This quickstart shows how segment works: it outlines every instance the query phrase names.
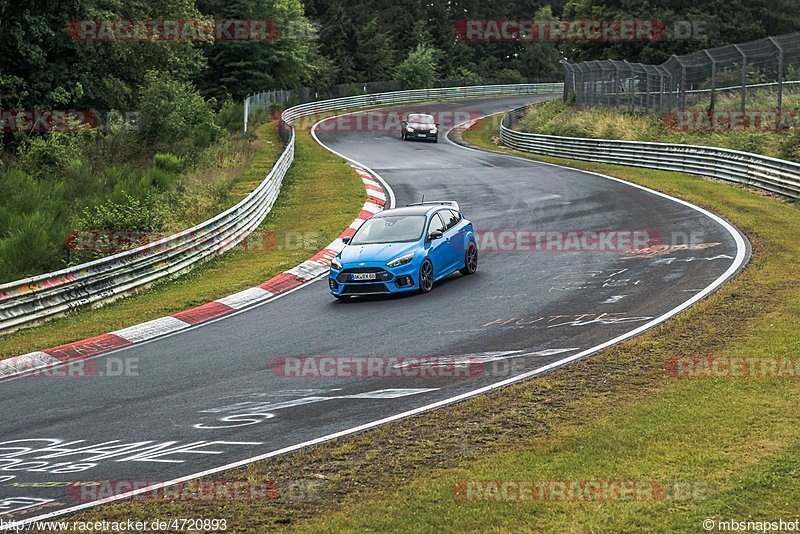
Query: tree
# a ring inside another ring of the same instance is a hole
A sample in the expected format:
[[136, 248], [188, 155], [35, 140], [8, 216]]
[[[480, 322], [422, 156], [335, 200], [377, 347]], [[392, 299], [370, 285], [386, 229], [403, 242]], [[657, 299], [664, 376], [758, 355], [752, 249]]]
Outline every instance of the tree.
[[206, 146], [215, 138], [219, 130], [214, 119], [214, 114], [210, 106], [190, 83], [178, 81], [155, 71], [151, 71], [146, 74], [139, 103], [140, 122], [137, 134], [142, 142], [159, 149], [168, 149], [181, 156], [189, 155]]
[[355, 31], [355, 49], [353, 53], [353, 61], [356, 81], [383, 81], [391, 78], [395, 64], [395, 51], [390, 36], [380, 29], [377, 18], [372, 18], [367, 24]]
[[315, 30], [304, 15], [302, 5], [299, 0], [204, 0], [198, 3], [202, 13], [210, 17], [232, 19], [268, 19], [277, 25], [278, 33], [273, 39], [249, 41], [220, 41], [203, 46], [209, 67], [196, 79], [204, 95], [222, 100], [229, 98], [239, 100], [249, 94], [270, 89], [303, 87], [311, 83], [319, 71], [314, 61], [317, 56]]
[[95, 108], [100, 110], [130, 109], [136, 99], [136, 88], [148, 70], [159, 70], [181, 80], [187, 80], [203, 68], [203, 58], [193, 43], [156, 41], [145, 42], [95, 41], [78, 38], [68, 32], [68, 23], [84, 19], [104, 19], [191, 18], [199, 15], [192, 0], [163, 0], [151, 2], [126, 2], [122, 0], [105, 0], [100, 8], [95, 0], [49, 0], [45, 2], [17, 2], [13, 0], [0, 0], [0, 109]]
[[413, 89], [430, 87], [437, 78], [438, 74], [436, 56], [437, 51], [430, 47], [423, 45], [418, 45], [415, 49], [411, 51], [405, 60], [399, 64], [395, 72], [396, 79], [400, 81], [405, 89]]

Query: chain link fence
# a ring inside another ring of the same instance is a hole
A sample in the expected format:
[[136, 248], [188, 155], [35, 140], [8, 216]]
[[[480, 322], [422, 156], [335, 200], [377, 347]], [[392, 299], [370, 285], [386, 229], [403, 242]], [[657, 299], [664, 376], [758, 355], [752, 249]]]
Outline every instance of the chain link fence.
[[699, 109], [713, 114], [724, 95], [726, 107], [745, 114], [749, 109], [783, 111], [785, 91], [800, 84], [800, 32], [700, 51], [680, 56], [675, 55], [660, 65], [653, 65], [612, 60], [593, 61], [578, 63], [564, 61], [565, 73], [564, 100], [574, 97], [577, 105], [584, 107], [612, 107], [632, 111], [647, 111], [664, 113], [676, 110]]

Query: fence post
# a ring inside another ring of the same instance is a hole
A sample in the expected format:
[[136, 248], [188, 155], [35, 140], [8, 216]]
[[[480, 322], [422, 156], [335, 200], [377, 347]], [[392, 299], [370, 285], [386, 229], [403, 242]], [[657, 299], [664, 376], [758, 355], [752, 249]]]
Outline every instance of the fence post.
[[246, 135], [248, 128], [249, 108], [249, 104], [250, 98], [248, 95], [248, 97], [244, 99], [244, 109], [243, 113], [244, 123], [244, 132]]
[[686, 67], [685, 65], [678, 56], [673, 56], [681, 67], [681, 73], [679, 82], [680, 88], [680, 93], [679, 110], [684, 113], [686, 109]]
[[711, 91], [710, 95], [711, 99], [710, 104], [710, 114], [712, 117], [715, 112], [716, 96], [716, 73], [717, 75], [716, 61], [713, 57], [708, 50], [704, 50], [704, 52], [711, 62]]
[[[778, 60], [778, 90], [777, 99], [778, 115], [782, 114], [782, 103], [783, 81], [784, 59], [784, 49], [777, 40], [772, 37], [768, 38], [779, 51]], [[780, 123], [780, 117], [779, 119], [779, 125]]]
[[742, 58], [741, 77], [741, 108], [740, 110], [743, 116], [746, 109], [746, 79], [747, 57], [746, 55], [739, 45], [733, 44], [734, 48], [739, 52]]

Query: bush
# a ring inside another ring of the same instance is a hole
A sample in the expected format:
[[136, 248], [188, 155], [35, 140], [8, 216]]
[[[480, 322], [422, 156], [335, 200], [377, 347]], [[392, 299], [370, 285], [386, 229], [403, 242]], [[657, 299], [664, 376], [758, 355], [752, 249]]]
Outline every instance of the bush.
[[184, 158], [178, 156], [170, 153], [156, 153], [154, 156], [154, 162], [155, 168], [165, 171], [172, 174], [178, 174], [183, 170], [184, 162]]
[[464, 67], [459, 67], [455, 69], [450, 77], [455, 80], [459, 80], [462, 84], [467, 85], [479, 85], [483, 83], [483, 78], [479, 74], [468, 68]]
[[434, 48], [421, 44], [411, 51], [406, 59], [397, 66], [395, 73], [396, 79], [402, 83], [404, 89], [415, 89], [431, 87], [437, 77], [437, 65], [436, 56], [437, 52]]
[[[224, 129], [232, 133], [236, 133], [241, 132], [243, 128], [244, 112], [244, 104], [228, 100], [224, 103], [217, 114], [216, 121], [217, 125]], [[250, 121], [252, 121], [253, 110], [250, 110]]]
[[163, 229], [165, 220], [164, 212], [158, 204], [149, 196], [142, 201], [123, 192], [124, 202], [120, 202], [110, 199], [101, 204], [83, 210], [83, 214], [78, 223], [78, 228], [82, 230], [139, 231], [155, 231]]
[[52, 268], [54, 258], [60, 257], [62, 250], [63, 236], [51, 235], [54, 231], [50, 214], [39, 210], [26, 214], [15, 216], [6, 235], [0, 242], [0, 281], [7, 282], [35, 275]]
[[57, 175], [65, 169], [71, 161], [80, 159], [79, 136], [73, 133], [54, 132], [46, 136], [34, 137], [21, 147], [19, 153], [19, 167], [32, 176], [38, 178]]
[[217, 136], [220, 129], [215, 122], [215, 117], [210, 105], [189, 83], [178, 81], [167, 75], [151, 71], [146, 76], [140, 93], [138, 110], [140, 114], [140, 122], [137, 136], [143, 142], [155, 148], [165, 148], [181, 156], [192, 155], [209, 145]]
[[514, 69], [505, 68], [498, 71], [495, 76], [497, 83], [502, 84], [519, 84], [524, 83], [528, 80], [518, 71]]

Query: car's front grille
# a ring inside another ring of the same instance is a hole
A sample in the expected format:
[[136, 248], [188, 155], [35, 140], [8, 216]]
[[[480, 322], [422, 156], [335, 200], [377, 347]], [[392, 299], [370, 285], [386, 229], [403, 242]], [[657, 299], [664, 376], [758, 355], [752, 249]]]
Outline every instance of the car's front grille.
[[342, 294], [358, 294], [381, 293], [387, 293], [388, 291], [385, 284], [381, 283], [362, 283], [355, 285], [345, 285]]
[[[341, 271], [337, 277], [337, 281], [341, 283], [358, 283], [356, 284], [368, 283], [377, 281], [389, 281], [394, 277], [391, 273], [379, 267], [367, 267], [363, 268], [349, 268]], [[361, 274], [363, 273], [372, 273], [376, 274], [376, 278], [373, 280], [352, 280], [350, 274]]]

